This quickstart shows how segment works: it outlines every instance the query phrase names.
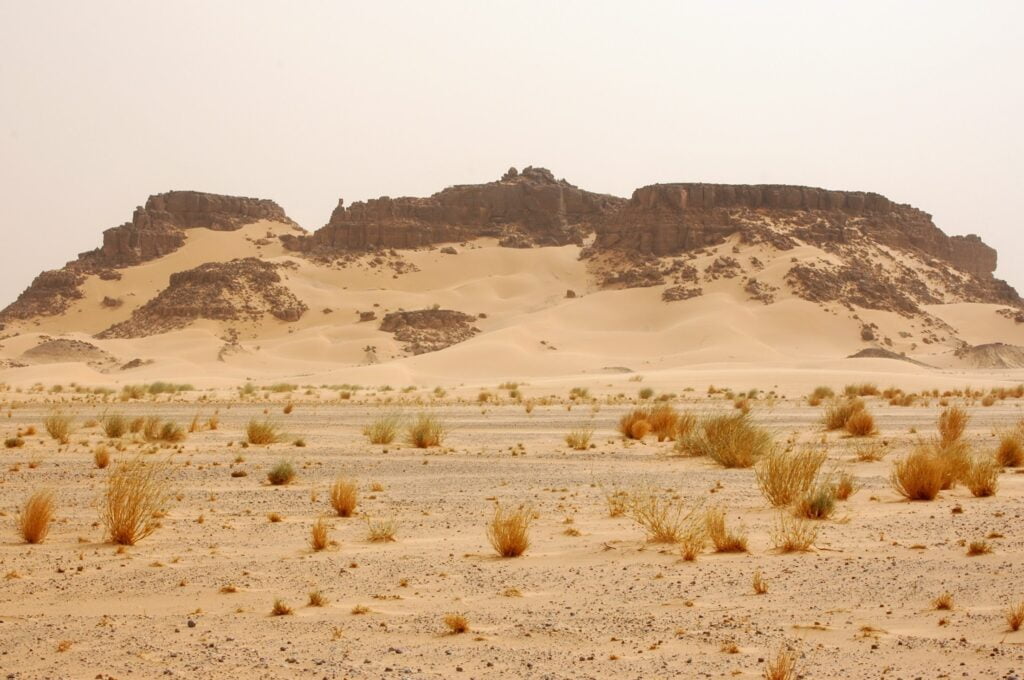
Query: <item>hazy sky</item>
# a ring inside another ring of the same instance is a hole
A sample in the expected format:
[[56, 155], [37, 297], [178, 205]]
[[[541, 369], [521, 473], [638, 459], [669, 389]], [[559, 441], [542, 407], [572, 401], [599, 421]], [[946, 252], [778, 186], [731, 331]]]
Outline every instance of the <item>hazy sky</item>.
[[789, 183], [878, 192], [929, 211], [947, 233], [977, 233], [1000, 251], [1000, 275], [1024, 291], [1021, 189], [1024, 173], [1024, 2], [855, 1], [563, 2], [101, 2], [0, 0], [0, 224], [3, 230], [0, 306], [12, 300], [35, 275], [100, 244], [102, 229], [122, 224], [149, 194], [180, 188], [271, 198], [308, 230], [323, 225], [340, 196], [350, 202], [381, 195], [427, 195], [448, 185], [496, 180], [508, 166], [542, 165], [583, 188], [626, 196], [636, 187], [655, 182]]

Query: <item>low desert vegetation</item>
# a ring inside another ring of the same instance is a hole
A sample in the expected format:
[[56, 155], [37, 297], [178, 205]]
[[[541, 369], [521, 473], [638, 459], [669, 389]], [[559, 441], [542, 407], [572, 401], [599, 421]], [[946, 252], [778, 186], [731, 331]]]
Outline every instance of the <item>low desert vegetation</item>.
[[371, 444], [377, 444], [382, 445], [391, 444], [397, 435], [400, 423], [400, 418], [396, 415], [384, 415], [377, 418], [363, 429], [363, 433]]
[[844, 386], [844, 394], [849, 397], [853, 397], [876, 396], [880, 394], [879, 388], [874, 383], [862, 383], [858, 384], [852, 384]]
[[888, 452], [885, 443], [880, 441], [867, 442], [857, 445], [854, 451], [854, 458], [859, 462], [875, 462], [883, 460]]
[[825, 409], [822, 418], [822, 422], [826, 429], [831, 431], [835, 430], [844, 429], [850, 417], [866, 408], [863, 400], [856, 398], [832, 399]]
[[590, 447], [594, 429], [593, 427], [587, 424], [582, 424], [577, 426], [567, 434], [565, 440], [567, 445], [574, 450], [585, 450]]
[[659, 442], [674, 439], [676, 435], [679, 417], [679, 413], [669, 404], [664, 403], [654, 406], [649, 410], [647, 419], [650, 425], [652, 434], [656, 437]]
[[286, 485], [290, 483], [295, 479], [296, 473], [294, 467], [290, 461], [280, 461], [271, 468], [268, 472], [267, 479], [271, 485], [278, 486]]
[[626, 439], [642, 440], [652, 429], [649, 419], [650, 415], [650, 409], [644, 408], [637, 408], [629, 411], [620, 418], [618, 425], [618, 430]]
[[932, 605], [935, 610], [953, 610], [953, 595], [949, 591], [945, 591], [932, 600]]
[[325, 549], [329, 546], [329, 526], [322, 516], [313, 525], [311, 529], [310, 542], [311, 548], [315, 551], [321, 551]]
[[327, 597], [319, 590], [312, 590], [308, 594], [307, 606], [314, 607], [325, 607], [328, 603]]
[[46, 417], [43, 422], [44, 427], [51, 438], [57, 441], [61, 444], [67, 444], [72, 433], [73, 429], [73, 421], [71, 417], [64, 414], [55, 413]]
[[468, 619], [464, 614], [458, 613], [449, 613], [444, 616], [443, 621], [450, 634], [462, 634], [468, 632], [470, 628]]
[[529, 547], [529, 530], [532, 523], [533, 509], [525, 505], [514, 508], [507, 509], [498, 504], [495, 509], [494, 513], [487, 527], [487, 536], [493, 548], [499, 556], [508, 558], [521, 556]]
[[358, 500], [358, 489], [357, 482], [353, 479], [343, 477], [339, 477], [332, 485], [330, 490], [329, 497], [331, 506], [339, 517], [351, 517], [355, 512]]
[[994, 496], [998, 488], [999, 474], [1002, 467], [992, 458], [976, 458], [961, 478], [961, 480], [974, 497], [985, 497]]
[[754, 594], [761, 595], [768, 593], [768, 586], [761, 571], [758, 570], [754, 572], [752, 579], [752, 587]]
[[367, 517], [367, 540], [371, 542], [395, 542], [398, 528], [397, 523], [394, 519], [378, 519]]
[[960, 441], [965, 431], [970, 418], [967, 412], [962, 408], [958, 406], [952, 406], [944, 409], [940, 414], [938, 418], [938, 427], [941, 446], [946, 447], [956, 442]]
[[112, 414], [104, 417], [101, 421], [105, 436], [112, 439], [122, 438], [128, 431], [128, 422], [124, 416], [117, 414]]
[[705, 515], [705, 524], [706, 532], [716, 552], [723, 553], [747, 552], [747, 538], [743, 532], [731, 531], [726, 527], [725, 512], [719, 508], [710, 508]]
[[974, 540], [969, 543], [967, 553], [968, 556], [976, 556], [988, 554], [992, 552], [991, 545], [985, 540]]
[[748, 415], [741, 412], [728, 415], [709, 415], [701, 419], [691, 433], [677, 441], [676, 451], [682, 455], [697, 457], [707, 457], [725, 468], [749, 468], [776, 448], [772, 435], [766, 430], [754, 424]]
[[291, 607], [281, 599], [276, 599], [273, 604], [271, 612], [271, 616], [282, 616], [291, 615], [294, 613]]
[[827, 457], [827, 452], [824, 448], [806, 447], [796, 452], [789, 452], [777, 449], [762, 458], [755, 468], [755, 476], [762, 493], [773, 507], [786, 507], [802, 495], [811, 487]]
[[809, 551], [818, 538], [818, 525], [814, 522], [785, 513], [781, 513], [771, 535], [774, 549], [782, 553], [803, 552]]
[[796, 669], [796, 659], [794, 654], [783, 646], [773, 658], [767, 661], [763, 673], [764, 680], [796, 680], [797, 676]]
[[47, 490], [35, 492], [26, 500], [16, 518], [16, 522], [20, 536], [27, 544], [38, 544], [44, 541], [48, 533], [55, 511], [55, 505], [53, 493]]
[[115, 544], [132, 545], [153, 533], [160, 525], [159, 518], [171, 498], [168, 476], [169, 464], [168, 460], [151, 461], [137, 457], [118, 464], [110, 474], [105, 492], [101, 500], [101, 521], [106, 528], [108, 538]]
[[834, 391], [829, 386], [817, 386], [808, 397], [808, 404], [813, 407], [819, 406], [826, 399], [830, 399], [835, 396]]
[[627, 490], [613, 488], [605, 491], [604, 495], [608, 512], [608, 516], [613, 518], [625, 515], [629, 509], [630, 503], [630, 494]]
[[679, 498], [663, 496], [651, 487], [640, 487], [629, 493], [627, 510], [631, 519], [644, 529], [648, 541], [654, 543], [678, 543], [686, 536], [694, 536], [696, 531], [695, 525], [700, 525], [703, 532], [703, 520], [696, 507], [688, 505]]
[[995, 453], [996, 460], [1001, 466], [1015, 468], [1024, 466], [1024, 433], [1021, 428], [1000, 433], [1000, 441]]
[[109, 465], [111, 458], [110, 452], [107, 446], [103, 444], [98, 444], [93, 451], [93, 458], [96, 468], [101, 469], [105, 469]]
[[865, 408], [856, 411], [849, 416], [845, 422], [843, 427], [848, 434], [853, 437], [866, 437], [875, 434], [877, 431], [875, 425], [874, 416]]
[[793, 509], [796, 516], [811, 520], [821, 520], [830, 518], [834, 512], [836, 500], [836, 487], [830, 482], [824, 481], [816, 484], [804, 492], [797, 500]]
[[414, 422], [407, 429], [407, 440], [410, 445], [417, 448], [428, 448], [440, 446], [446, 434], [446, 429], [444, 425], [437, 417], [427, 414], [420, 414]]
[[893, 463], [890, 478], [891, 485], [899, 494], [912, 501], [921, 500], [930, 501], [937, 497], [943, 485], [946, 474], [946, 465], [930, 447], [918, 446], [909, 454]]
[[251, 445], [258, 445], [263, 446], [277, 443], [282, 440], [282, 435], [277, 425], [268, 420], [260, 421], [254, 420], [250, 420], [246, 429], [246, 441]]
[[1019, 630], [1024, 623], [1024, 599], [1008, 607], [1005, 616], [1010, 631], [1015, 632]]
[[842, 501], [846, 501], [856, 493], [860, 488], [854, 476], [846, 471], [838, 472], [835, 483], [833, 484], [835, 499]]

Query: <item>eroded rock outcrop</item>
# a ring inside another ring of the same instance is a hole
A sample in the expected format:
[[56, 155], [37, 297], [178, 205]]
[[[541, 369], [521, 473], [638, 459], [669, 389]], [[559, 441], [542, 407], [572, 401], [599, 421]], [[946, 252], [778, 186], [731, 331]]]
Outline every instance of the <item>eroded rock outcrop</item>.
[[6, 322], [16, 320], [27, 320], [42, 316], [51, 316], [61, 314], [75, 301], [82, 298], [84, 294], [78, 289], [85, 277], [82, 272], [72, 269], [44, 271], [36, 277], [25, 291], [10, 305], [0, 312], [0, 320]]
[[308, 307], [283, 284], [279, 271], [288, 265], [272, 263], [249, 257], [225, 262], [207, 263], [193, 269], [172, 274], [167, 288], [154, 298], [134, 311], [129, 319], [113, 326], [99, 334], [98, 338], [121, 338], [142, 337], [183, 328], [199, 318], [221, 321], [260, 321], [268, 314], [282, 321], [291, 322], [299, 320]]
[[413, 354], [421, 354], [440, 350], [468, 339], [481, 331], [473, 325], [475, 317], [459, 311], [443, 309], [426, 309], [420, 310], [392, 312], [385, 315], [379, 326], [380, 330], [394, 334], [396, 339], [402, 342], [405, 350]]
[[482, 184], [453, 186], [426, 198], [401, 197], [397, 198], [383, 197], [346, 206], [341, 200], [326, 225], [310, 235], [285, 235], [280, 238], [288, 249], [309, 252], [323, 252], [385, 248], [413, 248], [448, 242], [456, 242], [485, 236], [500, 238], [502, 245], [512, 247], [552, 246], [581, 242], [582, 236], [591, 230], [595, 221], [619, 207], [624, 199], [584, 191], [564, 180], [556, 180], [550, 171], [543, 168], [526, 167], [521, 173], [511, 168], [499, 181]]

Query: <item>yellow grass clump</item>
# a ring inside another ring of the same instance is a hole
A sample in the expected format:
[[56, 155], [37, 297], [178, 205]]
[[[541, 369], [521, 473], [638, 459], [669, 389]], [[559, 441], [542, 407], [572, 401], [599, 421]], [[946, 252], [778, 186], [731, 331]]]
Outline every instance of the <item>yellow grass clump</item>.
[[467, 617], [460, 613], [449, 613], [444, 616], [444, 623], [451, 634], [462, 634], [469, 631], [469, 623]]
[[865, 437], [876, 433], [874, 417], [864, 408], [856, 411], [849, 416], [844, 424], [844, 428], [849, 435], [855, 437]]
[[367, 516], [367, 540], [371, 542], [395, 542], [398, 527], [395, 519], [374, 519]]
[[565, 440], [567, 445], [574, 450], [587, 450], [590, 446], [594, 430], [590, 425], [583, 424], [576, 427], [567, 434]]
[[966, 411], [962, 408], [958, 406], [952, 406], [944, 409], [940, 414], [938, 418], [938, 429], [942, 446], [946, 446], [960, 440], [965, 430], [970, 418]]
[[112, 542], [122, 545], [132, 545], [154, 532], [159, 526], [158, 516], [164, 509], [170, 498], [169, 485], [167, 475], [169, 465], [168, 461], [147, 461], [137, 457], [118, 464], [108, 478], [107, 487], [101, 502], [101, 519]]
[[836, 498], [836, 487], [830, 483], [824, 482], [817, 484], [806, 491], [796, 501], [793, 510], [797, 516], [812, 520], [828, 519], [834, 513]]
[[859, 485], [853, 475], [846, 471], [841, 471], [833, 485], [835, 498], [841, 501], [846, 501], [860, 489]]
[[48, 434], [55, 440], [62, 444], [67, 444], [72, 431], [72, 421], [71, 417], [63, 414], [51, 414], [44, 419], [43, 424]]
[[655, 436], [659, 442], [675, 438], [679, 416], [677, 412], [670, 404], [662, 403], [651, 408], [648, 414], [647, 420], [650, 425], [651, 431]]
[[998, 487], [998, 478], [1001, 468], [995, 460], [988, 458], [975, 459], [962, 478], [963, 483], [975, 497], [987, 497], [995, 495]]
[[755, 594], [760, 595], [766, 594], [768, 591], [768, 586], [761, 571], [757, 569], [752, 578], [752, 587]]
[[432, 415], [420, 414], [415, 421], [408, 427], [407, 438], [409, 444], [417, 448], [429, 448], [441, 445], [447, 430], [441, 421]]
[[654, 489], [647, 487], [640, 487], [629, 494], [628, 511], [631, 518], [645, 530], [648, 542], [659, 543], [679, 543], [684, 536], [695, 534], [694, 524], [701, 524], [701, 517], [696, 513], [697, 508], [687, 506], [681, 499], [661, 497]]
[[329, 497], [331, 505], [339, 517], [350, 517], [354, 514], [358, 500], [358, 490], [356, 481], [348, 478], [340, 477], [331, 485]]
[[729, 531], [726, 525], [724, 510], [718, 508], [713, 508], [708, 510], [705, 516], [706, 532], [714, 547], [716, 552], [724, 553], [747, 552], [747, 537], [742, 533]]
[[279, 616], [292, 615], [294, 610], [290, 606], [280, 599], [275, 599], [271, 612], [271, 616]]
[[532, 522], [532, 509], [528, 506], [520, 506], [514, 509], [505, 509], [499, 504], [496, 508], [493, 516], [487, 527], [487, 536], [492, 546], [500, 557], [517, 557], [523, 554], [529, 547], [529, 529]]
[[104, 469], [109, 465], [111, 457], [109, 449], [104, 444], [98, 444], [94, 450], [93, 455], [94, 464], [99, 469]]
[[729, 415], [713, 415], [704, 417], [690, 434], [677, 441], [676, 452], [688, 456], [706, 456], [725, 468], [745, 468], [753, 466], [757, 461], [775, 449], [775, 444], [770, 433], [754, 424], [747, 414], [741, 412]]
[[822, 422], [827, 430], [836, 430], [845, 428], [847, 422], [852, 415], [860, 411], [865, 409], [865, 404], [861, 399], [853, 398], [847, 399], [833, 399], [825, 408], [822, 418]]
[[797, 676], [796, 671], [796, 659], [793, 653], [786, 648], [782, 647], [772, 659], [767, 662], [763, 671], [763, 676], [764, 680], [795, 680]]
[[325, 520], [321, 516], [313, 525], [311, 530], [310, 545], [314, 551], [321, 551], [327, 548], [329, 544], [329, 527]]
[[817, 539], [818, 533], [818, 525], [811, 521], [784, 513], [779, 516], [777, 523], [772, 532], [773, 547], [777, 550], [784, 553], [799, 552], [805, 552], [809, 551]]
[[394, 415], [385, 415], [377, 418], [363, 429], [363, 433], [371, 444], [379, 444], [384, 445], [392, 443], [396, 437], [400, 421], [398, 416]]
[[1013, 605], [1010, 606], [1006, 612], [1006, 620], [1010, 630], [1014, 632], [1018, 631], [1024, 623], [1024, 600], [1022, 600]]
[[905, 457], [893, 463], [890, 475], [890, 481], [894, 489], [901, 495], [910, 500], [933, 500], [942, 488], [946, 472], [946, 467], [938, 456], [927, 447], [918, 447]]
[[1015, 468], [1024, 465], [1024, 435], [1020, 429], [1011, 431], [1000, 434], [1000, 441], [996, 451], [996, 459], [999, 464], [1004, 467], [1011, 467]]
[[827, 457], [827, 451], [822, 448], [806, 447], [795, 453], [776, 450], [765, 456], [755, 467], [755, 476], [762, 493], [771, 505], [777, 507], [787, 506], [803, 494], [811, 487]]
[[247, 426], [246, 432], [247, 442], [252, 445], [268, 445], [276, 443], [281, 440], [281, 434], [276, 424], [268, 420], [260, 421], [254, 420], [250, 420]]
[[953, 596], [949, 591], [945, 591], [932, 600], [932, 606], [937, 610], [953, 610]]
[[623, 415], [620, 419], [618, 425], [619, 432], [627, 439], [635, 439], [640, 440], [650, 432], [651, 428], [651, 424], [649, 421], [650, 413], [650, 409], [644, 408], [637, 408], [631, 410]]
[[270, 484], [276, 486], [286, 485], [292, 482], [296, 475], [294, 467], [289, 461], [280, 461], [268, 471], [267, 478]]
[[105, 416], [102, 420], [103, 429], [106, 437], [114, 439], [122, 437], [128, 430], [128, 422], [123, 415], [114, 414]]
[[605, 499], [608, 511], [608, 516], [613, 518], [623, 516], [628, 511], [630, 504], [630, 492], [620, 489], [605, 490]]
[[55, 506], [53, 494], [47, 490], [34, 492], [25, 502], [16, 519], [19, 534], [26, 543], [33, 544], [38, 544], [43, 542], [47, 536], [54, 513]]

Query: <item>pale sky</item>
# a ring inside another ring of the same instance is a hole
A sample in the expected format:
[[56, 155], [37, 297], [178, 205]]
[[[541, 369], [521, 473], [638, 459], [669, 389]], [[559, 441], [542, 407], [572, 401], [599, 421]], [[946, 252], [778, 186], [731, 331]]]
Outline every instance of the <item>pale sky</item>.
[[452, 184], [494, 181], [509, 166], [541, 165], [585, 189], [628, 196], [635, 187], [657, 182], [785, 183], [877, 192], [931, 213], [948, 234], [976, 233], [1000, 252], [1000, 275], [1024, 292], [1021, 189], [1024, 171], [1024, 2], [895, 1], [517, 2], [101, 2], [0, 0], [0, 226], [3, 230], [0, 306], [12, 300], [42, 269], [54, 268], [101, 243], [101, 230], [124, 223], [149, 194], [180, 188], [274, 199], [307, 230], [323, 225], [340, 196], [348, 203], [382, 195], [427, 195]]

